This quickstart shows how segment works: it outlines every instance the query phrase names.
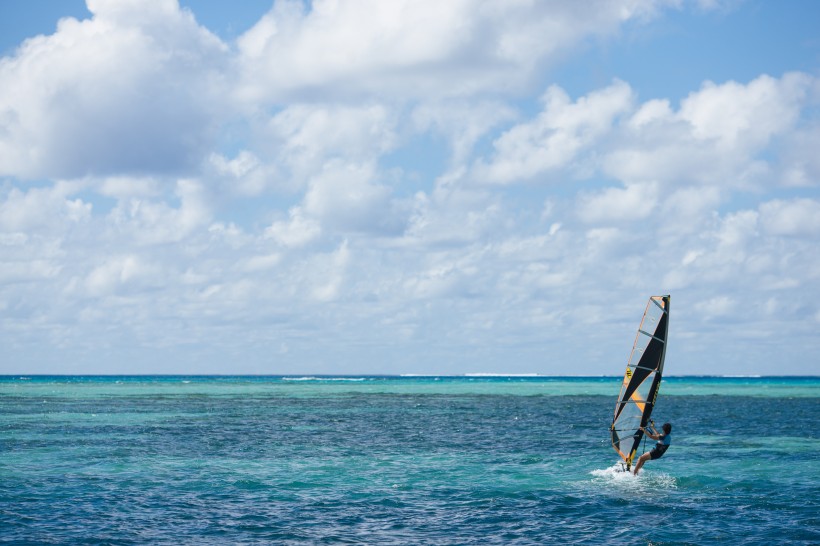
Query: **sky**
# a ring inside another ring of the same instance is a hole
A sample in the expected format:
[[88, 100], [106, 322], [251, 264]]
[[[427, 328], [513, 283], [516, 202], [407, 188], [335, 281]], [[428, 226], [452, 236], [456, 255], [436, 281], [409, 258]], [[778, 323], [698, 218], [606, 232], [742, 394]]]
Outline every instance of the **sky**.
[[820, 2], [809, 0], [587, 0], [580, 2], [517, 0], [248, 0], [230, 3], [201, 0], [0, 0], [0, 374], [465, 374], [620, 375], [625, 366], [649, 296], [671, 294], [667, 375], [820, 375]]

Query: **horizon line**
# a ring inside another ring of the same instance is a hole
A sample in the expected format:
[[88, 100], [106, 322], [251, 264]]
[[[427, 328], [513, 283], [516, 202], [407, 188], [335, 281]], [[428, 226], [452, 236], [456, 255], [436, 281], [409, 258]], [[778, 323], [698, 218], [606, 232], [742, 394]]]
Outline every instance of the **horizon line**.
[[[601, 374], [597, 375], [552, 375], [533, 373], [493, 373], [471, 372], [460, 374], [447, 373], [439, 374], [392, 373], [344, 373], [336, 374], [286, 373], [282, 374], [270, 373], [259, 374], [247, 373], [224, 374], [220, 373], [28, 373], [0, 373], [0, 378], [59, 377], [194, 377], [213, 378], [244, 377], [267, 378], [332, 378], [336, 377], [351, 378], [361, 377], [368, 378], [457, 378], [485, 379], [498, 378], [536, 379], [551, 378], [582, 378], [593, 379], [608, 378], [619, 379], [622, 375]], [[820, 375], [812, 374], [667, 374], [663, 378], [718, 378], [733, 379], [796, 378], [816, 378], [820, 379]]]

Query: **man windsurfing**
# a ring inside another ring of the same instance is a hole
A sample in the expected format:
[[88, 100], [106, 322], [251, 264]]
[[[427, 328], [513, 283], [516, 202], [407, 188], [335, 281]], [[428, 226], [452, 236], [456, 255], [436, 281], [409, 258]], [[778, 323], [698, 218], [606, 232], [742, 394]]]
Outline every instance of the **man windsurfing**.
[[652, 450], [640, 456], [635, 467], [634, 475], [638, 475], [640, 469], [647, 460], [654, 460], [659, 458], [664, 454], [671, 444], [671, 437], [672, 425], [667, 422], [662, 427], [663, 433], [659, 433], [654, 429], [654, 424], [650, 424], [651, 431], [643, 427], [639, 427], [639, 430], [643, 431], [649, 438], [658, 442]]

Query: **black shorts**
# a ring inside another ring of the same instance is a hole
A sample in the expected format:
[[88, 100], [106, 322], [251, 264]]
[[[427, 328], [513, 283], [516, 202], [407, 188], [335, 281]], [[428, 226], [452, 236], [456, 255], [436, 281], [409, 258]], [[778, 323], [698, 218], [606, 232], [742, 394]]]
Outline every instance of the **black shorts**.
[[650, 460], [658, 459], [665, 453], [668, 448], [665, 444], [661, 446], [657, 446], [649, 452], [650, 456]]

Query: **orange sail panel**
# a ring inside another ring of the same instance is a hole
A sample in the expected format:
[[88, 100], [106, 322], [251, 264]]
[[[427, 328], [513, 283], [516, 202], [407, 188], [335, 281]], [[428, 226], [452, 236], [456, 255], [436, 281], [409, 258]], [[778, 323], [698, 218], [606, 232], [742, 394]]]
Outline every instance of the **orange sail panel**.
[[669, 320], [670, 296], [652, 296], [649, 300], [638, 330], [621, 387], [611, 427], [612, 446], [630, 469], [643, 437], [643, 432], [638, 429], [647, 425], [654, 407], [661, 381], [666, 351]]

